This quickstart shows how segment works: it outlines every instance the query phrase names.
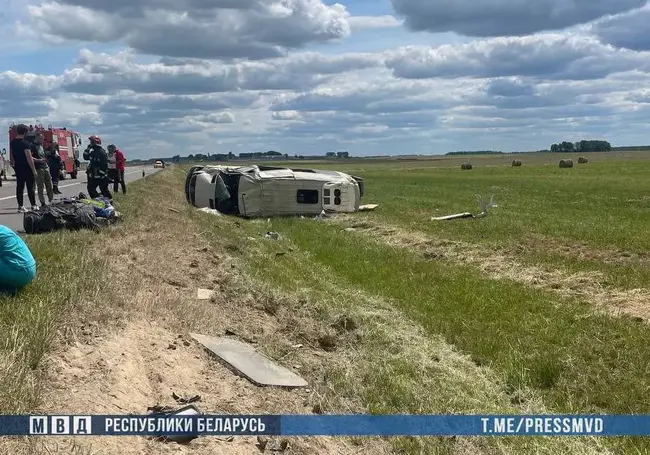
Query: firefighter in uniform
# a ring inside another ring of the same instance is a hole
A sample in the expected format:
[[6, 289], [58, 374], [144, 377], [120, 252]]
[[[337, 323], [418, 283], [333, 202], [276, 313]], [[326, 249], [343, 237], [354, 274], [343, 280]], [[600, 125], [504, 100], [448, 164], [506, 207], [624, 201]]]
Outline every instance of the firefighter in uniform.
[[109, 190], [108, 165], [108, 155], [101, 145], [101, 138], [95, 135], [89, 137], [90, 144], [83, 153], [83, 159], [89, 161], [88, 168], [86, 172], [88, 177], [88, 185], [87, 187], [90, 198], [94, 198], [98, 197], [97, 187], [99, 186], [102, 196], [112, 200], [112, 196]]

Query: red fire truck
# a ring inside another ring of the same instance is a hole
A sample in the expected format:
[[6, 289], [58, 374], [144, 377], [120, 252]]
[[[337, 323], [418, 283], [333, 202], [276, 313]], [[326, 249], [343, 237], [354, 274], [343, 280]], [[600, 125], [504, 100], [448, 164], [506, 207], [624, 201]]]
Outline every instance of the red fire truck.
[[[63, 181], [69, 175], [75, 180], [77, 177], [80, 163], [79, 158], [79, 147], [83, 144], [79, 134], [64, 127], [53, 127], [50, 125], [46, 128], [39, 124], [35, 125], [29, 125], [29, 129], [42, 134], [43, 138], [43, 146], [45, 150], [51, 150], [54, 146], [58, 146], [58, 151], [63, 163], [59, 178]], [[13, 140], [16, 135], [16, 125], [12, 124], [9, 129], [9, 141]]]

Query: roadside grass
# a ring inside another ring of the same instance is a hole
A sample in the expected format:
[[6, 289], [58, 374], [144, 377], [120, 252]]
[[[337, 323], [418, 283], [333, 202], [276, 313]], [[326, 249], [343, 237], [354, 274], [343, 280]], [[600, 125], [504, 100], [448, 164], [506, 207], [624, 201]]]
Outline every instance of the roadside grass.
[[[343, 268], [323, 263], [315, 252], [295, 240], [293, 231], [284, 233], [292, 235], [280, 241], [265, 239], [265, 232], [292, 222], [240, 221], [234, 229], [231, 218], [192, 212], [207, 242], [229, 251], [243, 266], [246, 273], [234, 284], [242, 293], [256, 288], [258, 299], [274, 295], [268, 311], [285, 320], [286, 327], [299, 341], [317, 345], [326, 335], [334, 347], [311, 375], [318, 378], [316, 408], [325, 413], [347, 412], [348, 403], [360, 401], [363, 407], [373, 413], [542, 413], [546, 411], [539, 393], [522, 384], [513, 387], [487, 366], [478, 365], [469, 357], [451, 346], [445, 338], [426, 330], [406, 316], [397, 302], [383, 292], [370, 292], [354, 280], [348, 280], [349, 267], [360, 266], [357, 261]], [[600, 441], [586, 438], [432, 438], [392, 438], [393, 447], [403, 453], [569, 453], [607, 453]], [[304, 219], [300, 226], [306, 235], [332, 232], [331, 227], [317, 225], [323, 232], [310, 230], [318, 223]], [[269, 338], [264, 348], [271, 357], [286, 357], [287, 353], [275, 350]], [[341, 251], [338, 246], [330, 252], [335, 255]]]
[[[92, 337], [109, 321], [117, 320], [127, 304], [120, 288], [128, 283], [112, 283], [113, 273], [108, 266], [107, 258], [95, 253], [95, 245], [108, 241], [122, 229], [118, 227], [97, 233], [85, 230], [75, 232], [61, 231], [45, 234], [23, 236], [37, 262], [37, 275], [34, 281], [16, 296], [0, 295], [0, 379], [0, 413], [27, 413], [39, 406], [44, 398], [41, 394], [46, 376], [45, 358], [53, 349], [64, 348], [66, 344], [85, 337]], [[137, 191], [132, 191], [130, 195], [116, 197], [116, 207], [131, 206], [138, 200]], [[140, 186], [142, 182], [136, 182], [130, 185]]]
[[100, 292], [102, 285], [101, 277], [105, 262], [100, 259], [91, 257], [85, 250], [95, 239], [95, 234], [87, 232], [57, 232], [48, 235], [28, 236], [26, 241], [37, 261], [37, 277], [24, 291], [15, 296], [0, 295], [0, 360], [0, 412], [5, 413], [27, 413], [39, 404], [42, 381], [42, 360], [51, 348], [57, 336], [66, 337], [76, 309], [84, 311], [82, 302], [87, 302], [89, 297]]
[[[278, 302], [269, 297], [271, 304], [285, 306], [287, 330], [310, 339], [333, 331], [332, 325], [345, 315], [359, 324], [358, 334], [338, 335], [342, 342], [337, 354], [328, 354], [317, 372], [322, 373], [319, 391], [324, 410], [344, 410], [347, 402], [359, 400], [372, 412], [491, 412], [510, 413], [555, 411], [596, 412], [648, 412], [647, 391], [650, 354], [644, 351], [650, 337], [646, 328], [628, 319], [593, 315], [586, 304], [568, 300], [515, 283], [481, 278], [474, 268], [424, 261], [408, 251], [395, 249], [325, 223], [297, 219], [251, 222], [242, 220], [235, 228], [230, 217], [215, 217], [187, 209], [199, 232], [178, 232], [177, 238], [197, 233], [242, 262], [260, 296], [284, 295]], [[420, 230], [425, 224], [431, 236], [508, 244], [514, 244], [531, 232], [563, 239], [576, 239], [575, 234], [585, 232], [588, 245], [643, 251], [649, 243], [638, 229], [646, 219], [606, 218], [612, 222], [601, 229], [593, 207], [614, 210], [617, 205], [602, 197], [587, 208], [580, 204], [570, 204], [581, 221], [577, 227], [560, 221], [567, 212], [553, 207], [556, 199], [572, 201], [563, 191], [552, 197], [544, 194], [544, 188], [564, 181], [564, 191], [589, 188], [614, 188], [613, 196], [620, 206], [623, 197], [647, 191], [648, 181], [628, 190], [607, 174], [620, 168], [628, 186], [648, 164], [628, 167], [603, 162], [591, 167], [601, 171], [567, 170], [595, 174], [571, 182], [562, 173], [552, 178], [531, 167], [529, 176], [503, 178], [510, 168], [457, 174], [455, 169], [399, 172], [378, 169], [364, 174], [368, 191], [364, 202], [378, 202], [381, 208], [370, 216]], [[3, 412], [25, 412], [38, 404], [42, 358], [57, 336], [72, 337], [78, 320], [107, 318], [123, 306], [118, 287], [106, 286], [110, 278], [103, 259], [92, 256], [87, 247], [95, 241], [109, 241], [127, 226], [98, 235], [90, 233], [57, 233], [28, 239], [39, 263], [39, 278], [17, 298], [0, 298], [3, 307], [4, 349], [0, 399]], [[394, 443], [408, 453], [597, 453], [601, 441], [583, 438], [429, 438], [423, 439], [403, 438]], [[143, 206], [161, 205], [161, 191], [182, 199], [183, 170], [172, 166], [168, 171], [147, 178], [147, 185], [136, 182], [138, 190], [118, 200], [118, 208], [146, 232]], [[505, 205], [494, 190], [500, 208], [483, 220], [435, 225], [428, 221], [430, 209], [466, 211], [465, 200], [473, 204], [476, 182], [489, 190], [498, 188], [516, 202]], [[536, 208], [549, 208], [555, 220], [539, 221], [539, 212], [524, 210], [530, 200]], [[648, 450], [645, 442], [623, 439], [608, 444]], [[634, 235], [630, 244], [621, 245], [615, 222]], [[286, 239], [277, 243], [262, 236], [268, 229], [280, 232]], [[243, 291], [249, 283], [244, 275], [238, 289]], [[602, 179], [610, 182], [602, 187], [595, 182]], [[510, 233], [507, 221], [517, 228]]]
[[650, 336], [646, 327], [627, 318], [615, 318], [593, 314], [587, 304], [559, 299], [555, 295], [503, 280], [483, 279], [473, 268], [426, 261], [403, 249], [393, 249], [351, 233], [309, 220], [284, 220], [273, 222], [273, 229], [289, 237], [301, 249], [310, 252], [311, 259], [332, 271], [332, 279], [391, 300], [406, 314], [424, 326], [430, 333], [443, 336], [447, 341], [471, 355], [478, 364], [489, 365], [503, 373], [511, 389], [526, 387], [538, 389], [548, 404], [562, 412], [648, 412], [650, 408], [643, 398], [650, 383], [647, 376], [650, 354], [646, 349]]

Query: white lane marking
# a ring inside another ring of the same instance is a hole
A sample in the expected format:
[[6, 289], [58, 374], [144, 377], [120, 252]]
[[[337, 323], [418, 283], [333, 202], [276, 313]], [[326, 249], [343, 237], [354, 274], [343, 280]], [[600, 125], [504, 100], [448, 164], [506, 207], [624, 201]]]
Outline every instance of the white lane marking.
[[[88, 182], [76, 182], [71, 184], [63, 185], [59, 185], [59, 188], [64, 188], [68, 187], [82, 184], [86, 184]], [[9, 196], [0, 198], [0, 201], [2, 201], [16, 198], [16, 195], [11, 195], [13, 196]], [[141, 171], [133, 171], [131, 172], [125, 172], [125, 175], [128, 175], [136, 173], [141, 173]]]

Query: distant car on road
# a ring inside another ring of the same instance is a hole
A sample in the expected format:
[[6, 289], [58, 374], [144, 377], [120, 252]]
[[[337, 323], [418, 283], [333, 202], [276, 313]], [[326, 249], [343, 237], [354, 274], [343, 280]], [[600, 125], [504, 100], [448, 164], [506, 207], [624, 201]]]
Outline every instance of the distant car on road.
[[164, 168], [165, 166], [164, 162], [161, 160], [156, 160], [154, 164], [154, 168]]

